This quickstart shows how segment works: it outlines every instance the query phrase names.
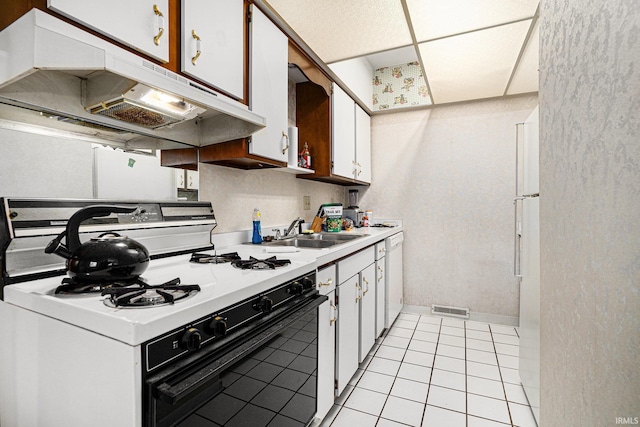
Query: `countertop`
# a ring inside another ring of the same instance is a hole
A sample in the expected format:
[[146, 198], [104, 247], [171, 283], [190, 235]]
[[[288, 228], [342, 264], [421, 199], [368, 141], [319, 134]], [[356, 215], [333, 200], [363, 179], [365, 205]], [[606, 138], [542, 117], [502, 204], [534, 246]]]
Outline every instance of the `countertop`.
[[281, 253], [265, 253], [266, 246], [242, 243], [237, 239], [226, 239], [228, 245], [216, 244], [217, 253], [236, 252], [245, 260], [250, 256], [261, 260], [275, 255], [278, 259], [289, 259], [292, 264], [273, 270], [262, 270], [256, 271], [240, 270], [228, 264], [195, 264], [189, 262], [190, 255], [181, 255], [152, 261], [142, 277], [150, 284], [159, 284], [179, 276], [183, 284], [199, 284], [202, 290], [193, 296], [170, 305], [140, 309], [112, 308], [105, 305], [101, 295], [62, 296], [53, 294], [62, 276], [11, 285], [5, 288], [5, 303], [26, 309], [101, 334], [129, 345], [136, 346], [174, 329], [182, 327], [193, 321], [212, 314], [228, 306], [277, 286], [285, 282], [314, 271], [319, 267], [336, 261], [402, 231], [402, 226], [391, 228], [370, 227], [340, 232], [346, 234], [360, 234], [364, 237], [322, 249], [300, 248], [299, 252]]

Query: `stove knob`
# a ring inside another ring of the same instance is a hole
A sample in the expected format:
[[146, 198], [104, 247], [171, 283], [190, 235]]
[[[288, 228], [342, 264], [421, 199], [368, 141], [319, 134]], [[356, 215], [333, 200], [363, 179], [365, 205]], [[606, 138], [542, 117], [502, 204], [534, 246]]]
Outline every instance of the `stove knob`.
[[302, 280], [302, 284], [304, 289], [307, 290], [315, 287], [315, 283], [314, 282], [311, 278], [307, 277], [304, 277]]
[[202, 337], [200, 333], [197, 328], [192, 327], [186, 330], [181, 339], [181, 343], [183, 347], [190, 351], [199, 349], [202, 341]]
[[289, 294], [296, 295], [300, 295], [302, 294], [304, 289], [303, 284], [302, 284], [298, 282], [295, 282], [289, 287], [288, 292]]
[[225, 336], [227, 331], [227, 319], [220, 316], [215, 316], [209, 326], [209, 328], [215, 336]]
[[271, 312], [273, 304], [272, 300], [265, 296], [263, 296], [255, 303], [254, 303], [253, 307], [258, 311], [265, 313], [267, 313]]

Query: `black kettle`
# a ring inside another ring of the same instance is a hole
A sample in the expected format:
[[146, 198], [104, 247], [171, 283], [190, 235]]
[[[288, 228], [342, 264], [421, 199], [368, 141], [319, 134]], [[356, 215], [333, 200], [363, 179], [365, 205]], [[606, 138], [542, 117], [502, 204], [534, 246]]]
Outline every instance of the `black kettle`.
[[[137, 207], [106, 205], [92, 205], [84, 208], [73, 214], [69, 220], [65, 230], [49, 243], [45, 249], [45, 253], [54, 253], [66, 259], [68, 275], [82, 281], [94, 282], [103, 281], [124, 281], [137, 278], [147, 269], [150, 258], [148, 250], [140, 243], [125, 236], [112, 232], [105, 233], [84, 243], [80, 243], [79, 232], [79, 227], [82, 221], [90, 218], [107, 216], [113, 213], [127, 213], [135, 211]], [[66, 235], [66, 246], [61, 242]]]

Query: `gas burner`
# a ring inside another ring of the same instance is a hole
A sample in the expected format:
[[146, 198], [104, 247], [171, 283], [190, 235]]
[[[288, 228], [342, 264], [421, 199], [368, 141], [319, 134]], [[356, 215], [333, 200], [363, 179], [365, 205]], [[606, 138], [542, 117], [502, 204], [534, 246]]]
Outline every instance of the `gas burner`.
[[111, 281], [91, 282], [79, 280], [75, 277], [69, 278], [67, 277], [62, 280], [62, 284], [55, 289], [55, 294], [77, 295], [84, 294], [89, 294], [101, 292], [106, 289], [117, 288], [123, 288], [137, 285], [141, 286], [145, 284], [142, 280], [137, 278], [125, 281]]
[[180, 279], [177, 278], [160, 285], [152, 286], [140, 281], [140, 284], [136, 284], [129, 287], [119, 288], [110, 288], [102, 290], [102, 295], [108, 295], [108, 298], [104, 299], [104, 304], [113, 308], [139, 308], [150, 307], [167, 304], [172, 304], [177, 301], [184, 299], [192, 295], [201, 290], [198, 285], [180, 285]]
[[190, 262], [199, 263], [211, 263], [216, 264], [227, 263], [232, 261], [241, 259], [237, 252], [218, 255], [212, 255], [200, 253], [193, 253], [191, 257]]
[[284, 266], [291, 263], [291, 261], [287, 259], [279, 260], [274, 256], [269, 258], [262, 260], [257, 259], [253, 257], [250, 257], [249, 260], [233, 260], [231, 263], [234, 267], [242, 269], [261, 270], [269, 270]]

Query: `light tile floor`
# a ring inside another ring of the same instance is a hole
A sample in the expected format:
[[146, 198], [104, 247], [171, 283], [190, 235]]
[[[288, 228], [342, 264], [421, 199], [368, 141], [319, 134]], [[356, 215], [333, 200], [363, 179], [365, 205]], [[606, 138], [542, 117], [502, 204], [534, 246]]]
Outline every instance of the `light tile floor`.
[[518, 350], [519, 338], [515, 327], [408, 313], [401, 313], [391, 329], [379, 339], [327, 416], [320, 427], [414, 426], [431, 427], [536, 427], [535, 421], [523, 390], [518, 373]]

